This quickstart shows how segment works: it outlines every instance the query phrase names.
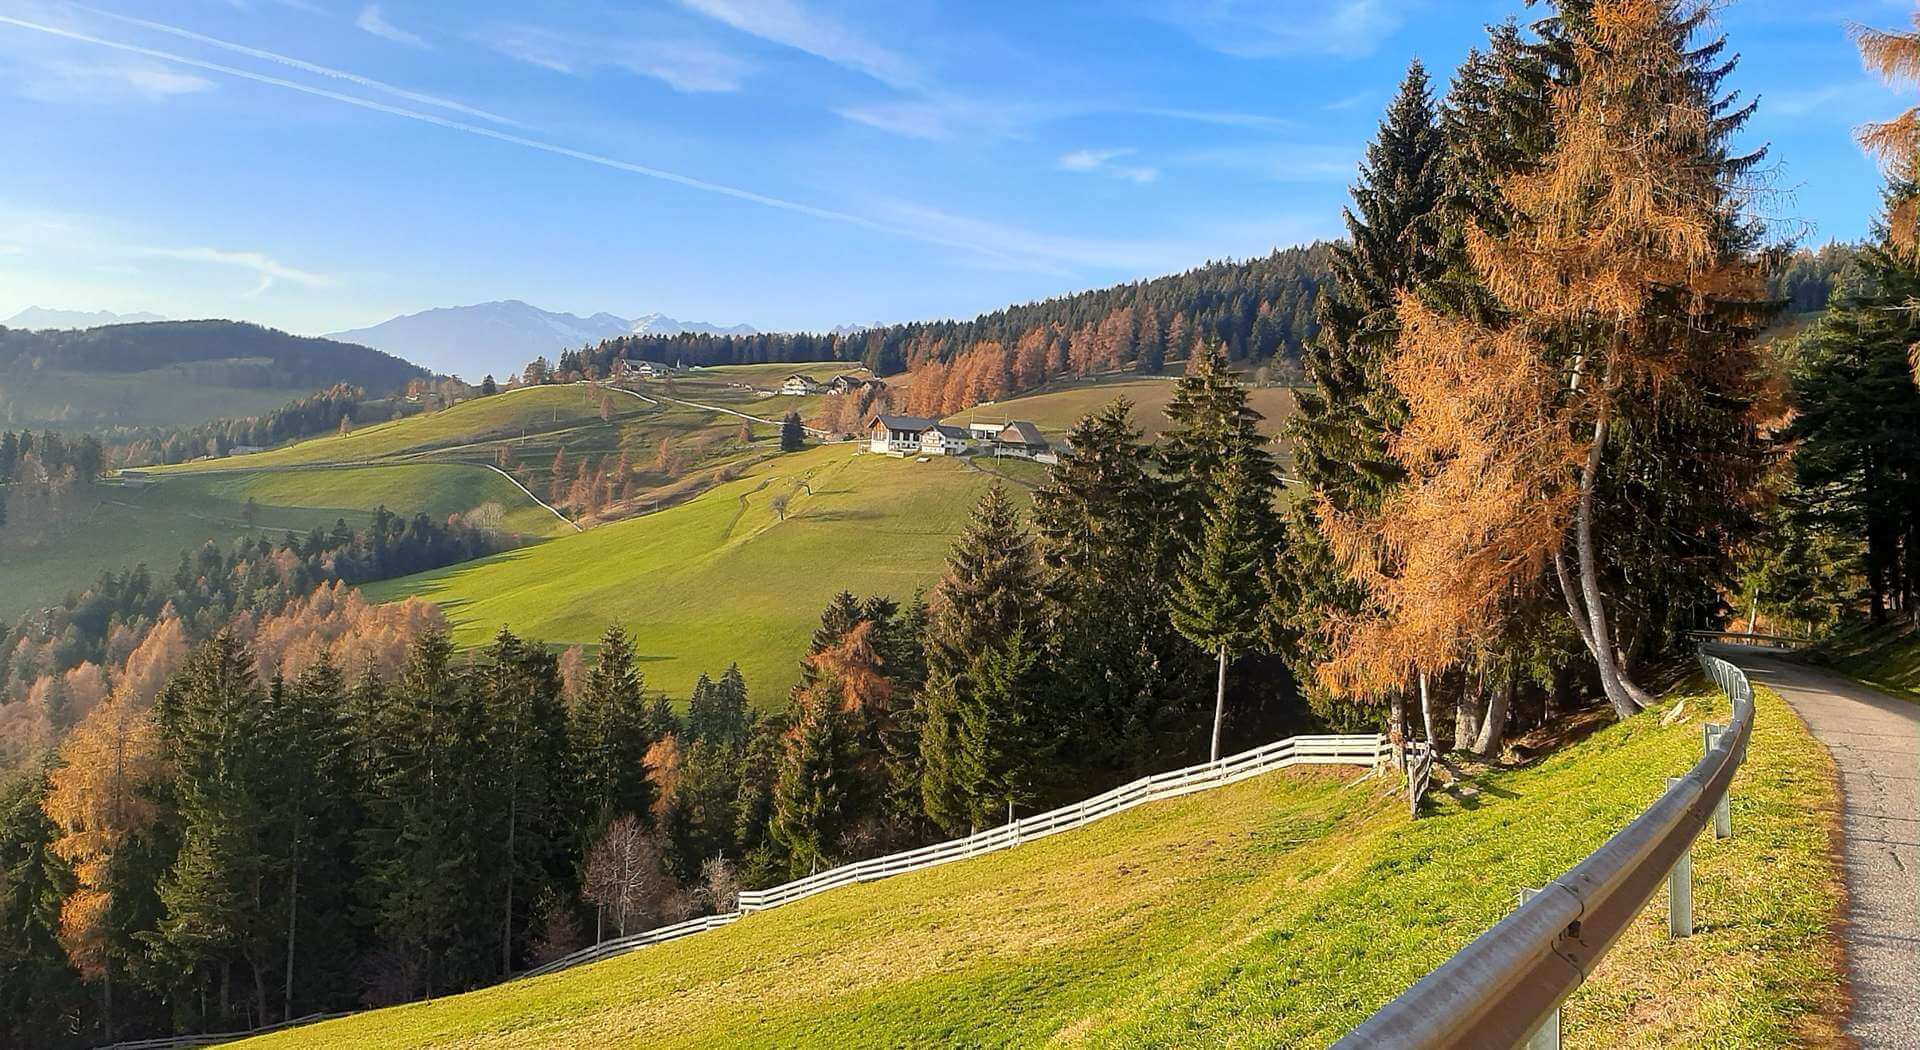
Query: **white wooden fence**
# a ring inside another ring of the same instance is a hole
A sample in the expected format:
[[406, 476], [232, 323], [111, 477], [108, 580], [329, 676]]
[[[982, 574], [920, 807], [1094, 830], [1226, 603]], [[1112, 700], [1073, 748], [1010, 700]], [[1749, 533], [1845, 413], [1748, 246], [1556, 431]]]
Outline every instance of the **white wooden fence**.
[[967, 837], [837, 867], [765, 890], [741, 892], [737, 911], [699, 918], [603, 942], [551, 961], [520, 976], [543, 975], [732, 923], [748, 913], [768, 909], [836, 888], [919, 870], [1012, 847], [1020, 843], [1068, 831], [1146, 803], [1227, 785], [1253, 776], [1294, 765], [1329, 764], [1373, 767], [1391, 756], [1386, 738], [1378, 734], [1293, 737], [1219, 760], [1144, 777], [1078, 803], [1020, 819]]

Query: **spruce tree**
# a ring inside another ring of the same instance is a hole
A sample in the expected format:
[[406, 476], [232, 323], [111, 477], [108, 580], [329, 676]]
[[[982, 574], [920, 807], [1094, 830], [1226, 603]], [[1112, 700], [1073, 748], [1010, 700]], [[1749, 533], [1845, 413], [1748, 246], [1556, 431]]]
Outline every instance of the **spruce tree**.
[[[1272, 577], [1271, 642], [1292, 656], [1293, 669], [1312, 706], [1335, 725], [1356, 721], [1328, 702], [1312, 671], [1330, 652], [1332, 623], [1354, 614], [1365, 603], [1366, 590], [1343, 575], [1319, 526], [1315, 509], [1323, 504], [1339, 514], [1373, 510], [1404, 475], [1388, 452], [1387, 441], [1406, 421], [1406, 404], [1385, 373], [1399, 333], [1398, 299], [1433, 282], [1445, 268], [1443, 206], [1449, 188], [1446, 145], [1438, 126], [1424, 66], [1413, 61], [1365, 156], [1344, 217], [1349, 237], [1332, 248], [1334, 287], [1320, 303], [1318, 336], [1306, 345], [1303, 362], [1309, 386], [1298, 393], [1299, 411], [1290, 424], [1296, 468], [1311, 497], [1295, 501], [1289, 541]], [[1394, 717], [1389, 732], [1404, 734], [1404, 718]], [[1396, 692], [1393, 710], [1403, 711], [1404, 699]], [[1361, 718], [1370, 722], [1375, 709], [1368, 707]]]
[[578, 806], [556, 660], [549, 651], [523, 643], [503, 626], [484, 658], [481, 672], [491, 765], [493, 849], [489, 870], [498, 889], [500, 976], [510, 975], [526, 951], [533, 903], [549, 892], [572, 889], [562, 885], [568, 878]]
[[919, 711], [922, 799], [928, 818], [951, 832], [966, 826], [976, 785], [972, 773], [958, 760], [962, 712], [977, 699], [971, 674], [980, 658], [1000, 647], [1028, 621], [1037, 619], [1040, 596], [1038, 569], [1031, 539], [1005, 490], [995, 482], [979, 503], [969, 524], [950, 552], [946, 574], [937, 586], [930, 607], [927, 631], [928, 680]]
[[955, 760], [964, 788], [968, 818], [978, 827], [1004, 821], [1015, 807], [1030, 802], [1048, 771], [1046, 764], [1058, 741], [1058, 730], [1039, 663], [1042, 653], [1024, 628], [1018, 628], [1000, 645], [978, 656], [968, 674], [970, 689], [958, 697], [955, 735]]
[[784, 418], [781, 428], [780, 443], [781, 450], [785, 452], [800, 451], [805, 445], [806, 433], [801, 419], [797, 411], [789, 411]]
[[787, 734], [779, 779], [774, 784], [770, 832], [787, 854], [792, 874], [805, 874], [833, 864], [848, 823], [850, 797], [853, 793], [852, 736], [847, 713], [841, 709], [839, 683], [825, 675], [799, 704], [795, 723]]
[[1237, 462], [1230, 464], [1212, 490], [1200, 540], [1183, 558], [1172, 599], [1172, 624], [1201, 650], [1217, 655], [1216, 701], [1211, 739], [1210, 760], [1220, 759], [1224, 720], [1226, 679], [1230, 655], [1243, 651], [1257, 638], [1265, 595], [1260, 574], [1266, 558], [1254, 523], [1248, 520], [1247, 490], [1253, 486], [1248, 471]]
[[594, 666], [572, 709], [572, 738], [585, 814], [584, 841], [595, 841], [613, 819], [632, 814], [644, 821], [649, 820], [657, 792], [645, 765], [645, 754], [656, 738], [643, 693], [644, 679], [635, 665], [633, 649], [625, 632], [616, 625], [608, 628], [602, 638]]
[[59, 938], [62, 905], [78, 884], [70, 865], [52, 850], [60, 831], [41, 807], [47, 791], [45, 774], [36, 771], [0, 784], [0, 1044], [23, 1047], [49, 1041], [68, 1024], [68, 1018], [82, 1016], [88, 1001], [78, 973], [71, 967]]
[[[252, 657], [232, 634], [223, 632], [197, 648], [159, 696], [155, 708], [166, 755], [175, 770], [173, 789], [177, 800], [180, 843], [177, 857], [158, 886], [165, 913], [150, 941], [155, 960], [186, 989], [197, 973], [225, 972], [238, 960], [248, 965], [261, 996], [258, 1008], [264, 1014], [271, 923], [258, 890], [271, 868], [260, 835], [266, 820], [267, 785], [276, 757], [270, 754], [263, 725], [267, 699], [254, 674]], [[223, 981], [218, 987], [219, 1021], [231, 1020], [230, 985]]]
[[1034, 493], [1033, 517], [1042, 566], [1049, 659], [1061, 708], [1073, 725], [1068, 742], [1077, 759], [1108, 764], [1138, 760], [1151, 741], [1189, 661], [1189, 651], [1172, 628], [1167, 614], [1171, 577], [1177, 555], [1166, 486], [1155, 474], [1152, 451], [1131, 422], [1132, 404], [1120, 399], [1076, 423], [1045, 484]]
[[1225, 468], [1239, 460], [1246, 477], [1241, 497], [1246, 501], [1246, 524], [1262, 547], [1277, 548], [1282, 528], [1271, 506], [1280, 485], [1277, 467], [1269, 451], [1270, 441], [1258, 428], [1263, 418], [1253, 407], [1219, 346], [1210, 344], [1197, 349], [1188, 373], [1177, 384], [1165, 412], [1170, 425], [1162, 437], [1158, 453], [1166, 480], [1176, 534], [1189, 546], [1197, 540], [1203, 526], [1209, 495]]
[[349, 971], [355, 948], [354, 924], [342, 920], [350, 902], [348, 894], [355, 877], [350, 848], [359, 826], [351, 736], [346, 719], [347, 696], [341, 674], [324, 654], [293, 683], [271, 693], [263, 730], [273, 759], [265, 802], [266, 824], [264, 842], [276, 888], [273, 918], [279, 953], [284, 960], [280, 990], [283, 1020], [342, 1000], [349, 990]]

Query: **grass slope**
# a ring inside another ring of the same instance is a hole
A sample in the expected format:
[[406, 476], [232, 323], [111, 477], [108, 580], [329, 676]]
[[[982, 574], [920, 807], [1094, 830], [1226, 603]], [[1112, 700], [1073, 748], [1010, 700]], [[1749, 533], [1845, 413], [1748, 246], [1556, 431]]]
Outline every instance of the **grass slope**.
[[[737, 660], [758, 703], [781, 703], [825, 603], [838, 590], [887, 594], [904, 601], [937, 579], [949, 547], [993, 476], [948, 458], [922, 463], [855, 452], [857, 447], [839, 444], [770, 459], [679, 506], [488, 559], [367, 587], [369, 595], [384, 600], [417, 595], [441, 604], [463, 645], [482, 644], [502, 625], [550, 645], [594, 644], [610, 623], [632, 631], [650, 686], [684, 697], [699, 673], [716, 674]], [[778, 495], [790, 501], [784, 521], [771, 505]]]
[[1810, 655], [1813, 660], [1894, 695], [1920, 702], [1920, 626], [1898, 623], [1879, 628], [1850, 632], [1823, 644]]
[[[1036, 392], [977, 407], [949, 416], [947, 421], [963, 425], [971, 419], [990, 420], [1023, 419], [1034, 423], [1055, 439], [1064, 435], [1080, 418], [1123, 396], [1134, 403], [1133, 420], [1149, 440], [1156, 439], [1169, 425], [1164, 412], [1173, 395], [1177, 376], [1125, 376], [1116, 378], [1065, 381]], [[1290, 387], [1260, 387], [1247, 390], [1252, 407], [1266, 417], [1261, 430], [1278, 439], [1297, 402]]]
[[[1378, 780], [1354, 781], [1352, 773], [1290, 771], [1131, 811], [1082, 830], [973, 860], [830, 893], [607, 962], [428, 1003], [380, 1011], [258, 1039], [260, 1047], [807, 1046], [1089, 1045], [1096, 1046], [1325, 1046], [1511, 909], [1516, 887], [1542, 884], [1620, 829], [1698, 756], [1701, 719], [1726, 717], [1724, 701], [1696, 686], [1671, 726], [1655, 712], [1603, 730], [1527, 769], [1491, 773], [1414, 823]], [[1658, 896], [1565, 1010], [1569, 1045], [1631, 1047], [1789, 1047], [1830, 1041], [1842, 983], [1831, 937], [1840, 882], [1827, 846], [1837, 789], [1826, 754], [1777, 698], [1763, 693], [1749, 762], [1733, 786], [1734, 839], [1700, 841], [1694, 859], [1697, 936], [1678, 942], [1665, 937], [1665, 901]]]
[[[479, 466], [440, 464], [386, 466], [324, 471], [229, 471], [169, 476], [145, 490], [103, 485], [76, 489], [70, 513], [54, 528], [29, 536], [10, 529], [0, 540], [0, 619], [10, 620], [23, 612], [44, 607], [91, 583], [102, 571], [122, 571], [144, 562], [155, 574], [171, 574], [181, 554], [211, 541], [225, 545], [240, 537], [265, 535], [277, 539], [288, 531], [303, 533], [344, 519], [357, 526], [365, 524], [379, 505], [406, 516], [421, 512], [440, 517], [495, 501], [507, 510], [505, 528], [523, 537], [542, 538], [573, 530], [530, 501], [498, 474]], [[247, 499], [255, 501], [248, 521]]]
[[177, 365], [133, 373], [107, 374], [68, 371], [55, 368], [0, 375], [0, 429], [19, 427], [79, 431], [94, 430], [103, 426], [160, 427], [193, 425], [212, 419], [264, 414], [310, 391], [280, 387], [238, 387], [207, 383]]

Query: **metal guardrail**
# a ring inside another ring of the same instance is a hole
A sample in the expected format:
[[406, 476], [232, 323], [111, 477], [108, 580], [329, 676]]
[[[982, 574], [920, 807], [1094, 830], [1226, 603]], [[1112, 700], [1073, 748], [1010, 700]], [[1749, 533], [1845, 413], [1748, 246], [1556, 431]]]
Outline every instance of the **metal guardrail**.
[[1670, 779], [1667, 791], [1646, 811], [1581, 862], [1542, 889], [1523, 896], [1519, 907], [1334, 1045], [1338, 1049], [1440, 1050], [1446, 1048], [1558, 1047], [1558, 1007], [1593, 970], [1665, 880], [1672, 890], [1669, 928], [1676, 937], [1692, 934], [1690, 845], [1712, 819], [1718, 837], [1732, 834], [1725, 804], [1729, 786], [1745, 755], [1753, 724], [1752, 688], [1743, 671], [1703, 650], [1698, 654], [1703, 671], [1728, 695], [1734, 709], [1731, 725], [1705, 727], [1705, 755], [1686, 776]]
[[1811, 645], [1811, 639], [1750, 632], [1697, 630], [1688, 632], [1688, 636], [1699, 643], [1715, 643], [1792, 651]]
[[1292, 737], [1226, 758], [1142, 778], [1079, 803], [1024, 818], [959, 839], [841, 866], [761, 891], [741, 892], [737, 911], [699, 918], [603, 942], [551, 961], [519, 976], [528, 977], [543, 975], [732, 923], [745, 915], [795, 901], [838, 887], [876, 880], [1005, 849], [1022, 843], [1077, 828], [1142, 804], [1222, 786], [1276, 769], [1302, 764], [1340, 764], [1372, 767], [1390, 757], [1389, 745], [1381, 734]]

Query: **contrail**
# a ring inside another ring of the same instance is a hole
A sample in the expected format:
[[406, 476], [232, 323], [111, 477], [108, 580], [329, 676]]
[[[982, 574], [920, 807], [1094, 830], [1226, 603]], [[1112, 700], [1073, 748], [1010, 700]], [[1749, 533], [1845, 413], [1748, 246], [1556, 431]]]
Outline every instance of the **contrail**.
[[0, 23], [63, 38], [274, 86], [436, 126], [573, 159], [775, 209], [849, 225], [884, 234], [979, 254], [1016, 266], [1035, 268], [1035, 260], [1012, 255], [991, 246], [966, 242], [841, 211], [814, 206], [580, 150], [243, 69], [37, 23], [0, 14]]
[[206, 45], [387, 93], [412, 102], [461, 113], [497, 124], [525, 128], [524, 123], [455, 101], [413, 91], [357, 74], [316, 64], [289, 56], [215, 38], [178, 27], [78, 4], [69, 4], [72, 8], [110, 19]]

